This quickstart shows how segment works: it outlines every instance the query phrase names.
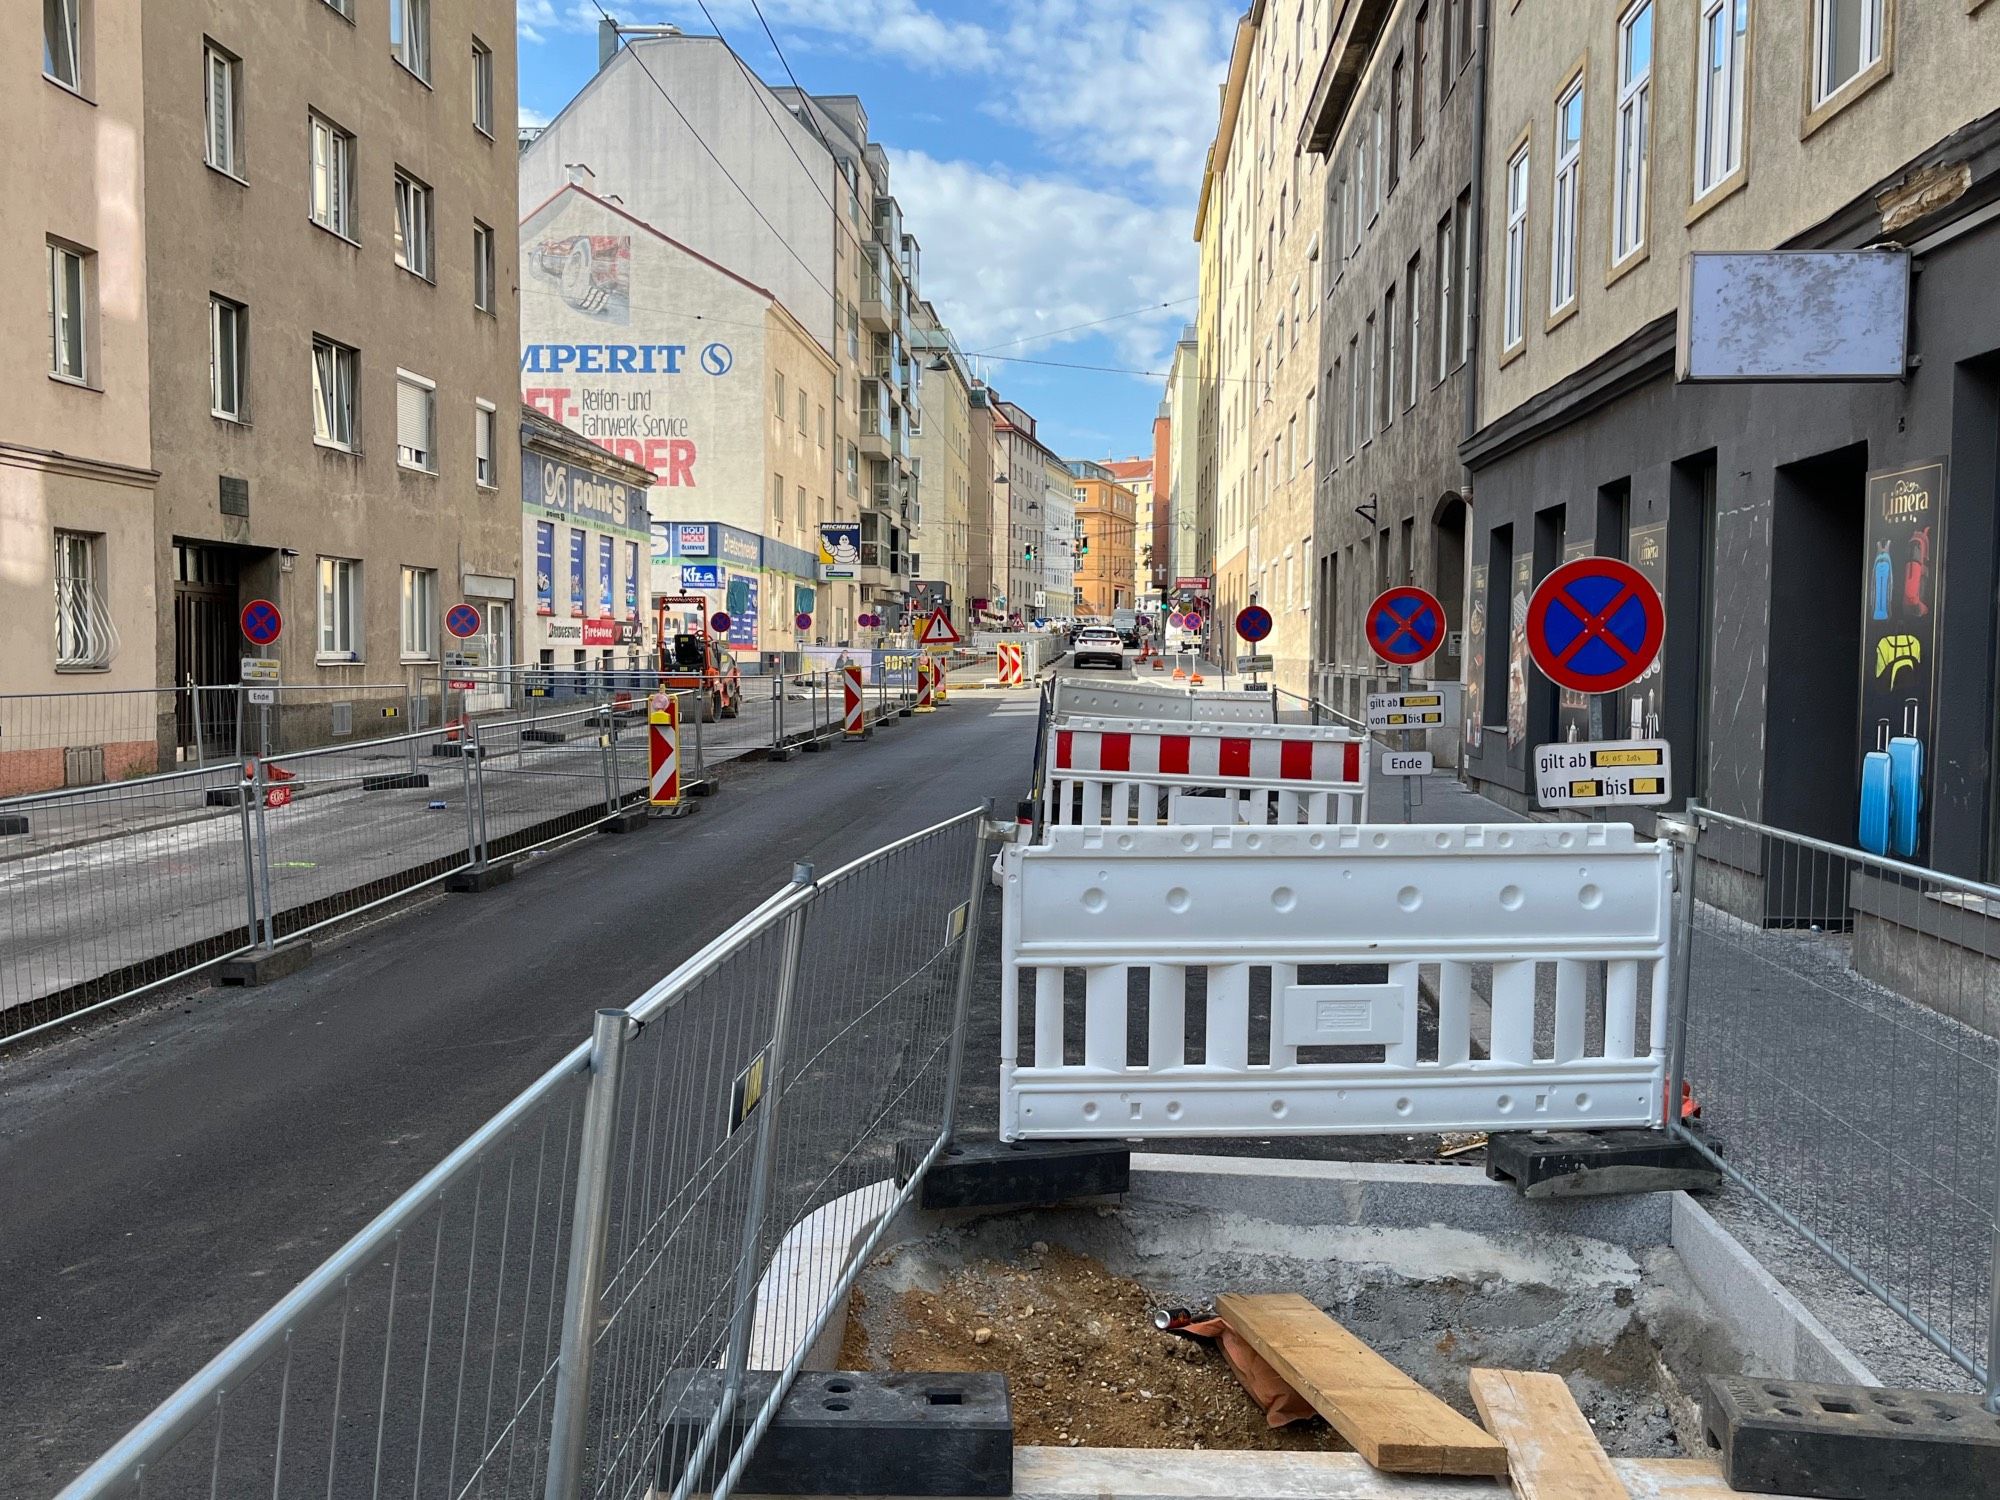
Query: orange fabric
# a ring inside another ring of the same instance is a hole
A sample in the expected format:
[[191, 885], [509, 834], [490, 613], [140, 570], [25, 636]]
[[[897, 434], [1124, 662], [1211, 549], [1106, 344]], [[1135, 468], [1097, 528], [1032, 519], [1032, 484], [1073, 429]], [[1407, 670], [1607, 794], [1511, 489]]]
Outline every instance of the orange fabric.
[[1268, 1427], [1276, 1429], [1317, 1415], [1313, 1407], [1290, 1386], [1261, 1355], [1219, 1317], [1187, 1324], [1181, 1331], [1197, 1337], [1218, 1342], [1226, 1360], [1244, 1388], [1265, 1412]]

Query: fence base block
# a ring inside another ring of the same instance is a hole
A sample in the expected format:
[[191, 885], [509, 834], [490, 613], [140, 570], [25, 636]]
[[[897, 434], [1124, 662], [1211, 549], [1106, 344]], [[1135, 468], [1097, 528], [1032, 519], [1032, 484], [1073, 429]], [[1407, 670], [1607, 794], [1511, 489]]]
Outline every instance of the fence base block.
[[1621, 1129], [1601, 1131], [1526, 1132], [1491, 1135], [1487, 1149], [1486, 1171], [1490, 1179], [1512, 1182], [1521, 1197], [1534, 1199], [1602, 1196], [1648, 1192], [1704, 1190], [1719, 1187], [1720, 1173], [1691, 1145], [1670, 1139], [1664, 1132], [1645, 1129]]
[[0, 815], [0, 836], [26, 835], [31, 831], [29, 819], [25, 816], [16, 814]]
[[398, 773], [383, 773], [363, 776], [360, 787], [365, 791], [375, 791], [426, 788], [430, 786], [431, 780], [427, 773], [402, 772]]
[[269, 950], [260, 949], [220, 964], [217, 973], [220, 983], [233, 986], [256, 987], [276, 981], [302, 969], [310, 962], [313, 950], [310, 941], [300, 940], [281, 944]]
[[482, 868], [469, 868], [452, 873], [445, 881], [446, 890], [455, 893], [480, 893], [510, 883], [514, 877], [516, 866], [512, 864], [489, 864]]
[[[747, 1495], [942, 1496], [1004, 1496], [1012, 1493], [1014, 1433], [1006, 1377], [997, 1373], [889, 1373], [834, 1371], [800, 1373], [744, 1470], [735, 1491]], [[669, 1462], [691, 1451], [723, 1390], [720, 1371], [673, 1374], [668, 1388], [688, 1392], [677, 1404], [663, 1447]], [[772, 1391], [776, 1372], [754, 1371], [746, 1374], [738, 1411], [756, 1412]], [[711, 1488], [725, 1464], [718, 1459], [694, 1488]], [[680, 1474], [662, 1473], [659, 1492], [672, 1493]], [[718, 1446], [722, 1455], [733, 1453], [740, 1424]]]
[[520, 732], [519, 739], [526, 742], [549, 744], [560, 744], [568, 742], [568, 735], [565, 731], [545, 729], [531, 728]]
[[486, 747], [465, 742], [442, 742], [432, 746], [431, 753], [433, 757], [472, 758], [483, 758], [486, 754]]
[[[920, 1201], [922, 1209], [1051, 1205], [1079, 1198], [1125, 1193], [1129, 1186], [1130, 1151], [1126, 1146], [1101, 1142], [1028, 1141], [1008, 1143], [989, 1137], [968, 1137], [949, 1145], [924, 1178]], [[931, 1142], [905, 1142], [898, 1144], [897, 1180], [906, 1181]]]
[[1703, 1405], [1704, 1431], [1719, 1455], [1726, 1483], [1735, 1491], [1847, 1500], [1918, 1500], [1948, 1495], [1957, 1500], [2000, 1500], [2000, 1427], [1977, 1396], [1747, 1379], [1709, 1377]]
[[641, 831], [650, 824], [652, 810], [649, 803], [640, 802], [620, 807], [617, 812], [607, 817], [599, 826], [600, 831], [612, 835], [622, 835]]
[[242, 788], [235, 786], [211, 788], [205, 792], [204, 805], [211, 807], [237, 807], [242, 799]]

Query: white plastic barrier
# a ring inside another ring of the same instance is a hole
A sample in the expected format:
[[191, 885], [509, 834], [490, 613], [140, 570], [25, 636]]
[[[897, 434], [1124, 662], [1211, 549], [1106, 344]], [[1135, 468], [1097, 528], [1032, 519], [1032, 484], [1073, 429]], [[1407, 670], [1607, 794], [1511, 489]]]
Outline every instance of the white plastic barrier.
[[[1015, 849], [1003, 867], [1002, 1138], [1163, 1137], [1646, 1126], [1661, 1120], [1671, 881], [1670, 849], [1619, 824], [1360, 827], [1049, 828], [1043, 844]], [[1200, 995], [1202, 1060], [1188, 1060], [1186, 1011]], [[1306, 973], [1319, 966], [1386, 966], [1386, 978]], [[1437, 1010], [1436, 1043], [1423, 1042], [1418, 1017], [1427, 994]], [[1140, 1057], [1127, 1052], [1133, 1011], [1145, 1040]], [[1031, 1018], [1032, 1060], [1021, 1065], [1023, 1013]], [[1065, 1053], [1065, 1025], [1080, 1020], [1081, 1048]], [[1487, 1057], [1474, 1058], [1476, 1030], [1488, 1035]]]
[[1061, 826], [1140, 826], [1251, 823], [1349, 824], [1367, 821], [1367, 745], [1344, 728], [1269, 724], [1183, 724], [1078, 716], [1054, 727], [1048, 767], [1050, 823]]
[[1058, 721], [1079, 715], [1186, 723], [1275, 723], [1276, 717], [1275, 695], [1266, 691], [1195, 691], [1131, 682], [1104, 684], [1067, 676], [1057, 681], [1051, 717]]

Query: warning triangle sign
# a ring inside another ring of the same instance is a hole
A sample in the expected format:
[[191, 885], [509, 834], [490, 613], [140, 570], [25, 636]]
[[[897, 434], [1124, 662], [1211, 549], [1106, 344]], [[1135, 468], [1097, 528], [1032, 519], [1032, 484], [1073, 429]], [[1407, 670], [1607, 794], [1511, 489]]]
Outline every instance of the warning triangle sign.
[[953, 645], [962, 643], [962, 638], [950, 622], [942, 609], [938, 609], [927, 620], [918, 637], [918, 645]]

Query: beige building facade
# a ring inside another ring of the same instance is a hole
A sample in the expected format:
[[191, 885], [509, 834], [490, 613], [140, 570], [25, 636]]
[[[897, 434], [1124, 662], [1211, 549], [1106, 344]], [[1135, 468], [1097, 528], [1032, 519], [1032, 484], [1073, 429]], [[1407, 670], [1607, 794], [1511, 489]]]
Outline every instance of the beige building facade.
[[[153, 459], [160, 471], [153, 580], [162, 615], [153, 671], [158, 681], [234, 681], [239, 655], [275, 656], [286, 684], [309, 689], [328, 705], [327, 733], [378, 721], [371, 704], [403, 701], [404, 684], [439, 674], [447, 646], [493, 662], [511, 659], [519, 598], [519, 488], [514, 11], [504, 0], [449, 0], [393, 8], [368, 4], [267, 5], [257, 0], [147, 0], [143, 33]], [[237, 611], [259, 598], [284, 612], [283, 636], [262, 648], [241, 634]], [[443, 634], [443, 614], [461, 600], [484, 610], [486, 638], [463, 648]]]
[[920, 600], [948, 606], [955, 622], [964, 619], [972, 551], [972, 496], [973, 474], [971, 382], [962, 353], [931, 302], [918, 300], [912, 315], [912, 357], [919, 375], [921, 418], [912, 438], [912, 458], [917, 497], [914, 528], [915, 567]]
[[[0, 695], [148, 689], [155, 687], [154, 469], [151, 436], [143, 78], [138, 0], [103, 0], [84, 11], [75, 4], [12, 5], [0, 17], [0, 54], [10, 59], [7, 87], [0, 91], [0, 138], [10, 142], [9, 203], [0, 223], [0, 259], [13, 292], [0, 307], [10, 358], [0, 428]], [[0, 699], [0, 796], [154, 770], [174, 747], [174, 704], [149, 691], [102, 697], [72, 723], [35, 699]]]

